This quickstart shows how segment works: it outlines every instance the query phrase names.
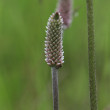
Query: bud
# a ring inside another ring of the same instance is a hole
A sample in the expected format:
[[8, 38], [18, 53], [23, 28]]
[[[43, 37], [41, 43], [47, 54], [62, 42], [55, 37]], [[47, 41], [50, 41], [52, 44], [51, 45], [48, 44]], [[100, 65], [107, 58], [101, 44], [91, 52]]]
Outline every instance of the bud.
[[63, 27], [63, 20], [61, 16], [60, 17], [60, 13], [56, 12], [57, 13], [53, 13], [50, 17], [48, 21], [47, 25], [46, 29], [47, 27], [46, 33], [45, 48], [45, 54], [46, 58], [45, 60], [49, 66], [53, 66], [57, 68], [61, 67], [64, 62], [63, 60], [64, 60], [63, 52], [63, 48], [62, 43], [63, 43], [62, 39]]
[[70, 25], [72, 21], [72, 12], [73, 14], [72, 5], [72, 0], [59, 0], [58, 7], [57, 6], [57, 11], [60, 12], [61, 15], [63, 19], [64, 25], [64, 29], [68, 28]]

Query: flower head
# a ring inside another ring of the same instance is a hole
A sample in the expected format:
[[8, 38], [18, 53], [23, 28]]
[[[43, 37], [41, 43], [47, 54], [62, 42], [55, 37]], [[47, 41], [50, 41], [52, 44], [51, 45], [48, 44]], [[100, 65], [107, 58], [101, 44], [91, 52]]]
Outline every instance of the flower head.
[[60, 13], [56, 12], [57, 13], [53, 13], [50, 17], [48, 21], [47, 25], [46, 29], [47, 27], [46, 33], [45, 48], [45, 54], [46, 58], [45, 60], [49, 66], [55, 66], [57, 68], [61, 67], [64, 62], [63, 60], [64, 60], [63, 52], [63, 48], [62, 43], [63, 43], [62, 41], [63, 25], [63, 20], [61, 16], [60, 17]]
[[60, 12], [61, 15], [63, 19], [64, 23], [64, 29], [68, 28], [70, 25], [72, 21], [72, 11], [73, 13], [72, 8], [72, 0], [59, 0], [58, 4], [57, 11]]

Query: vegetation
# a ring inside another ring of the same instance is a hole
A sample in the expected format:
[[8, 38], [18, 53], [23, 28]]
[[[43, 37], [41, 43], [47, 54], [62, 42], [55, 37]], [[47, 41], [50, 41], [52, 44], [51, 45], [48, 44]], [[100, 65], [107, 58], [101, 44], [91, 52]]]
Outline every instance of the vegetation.
[[[0, 0], [0, 62], [0, 110], [51, 110], [53, 109], [51, 79], [50, 66], [49, 68], [44, 59], [45, 59], [44, 53], [45, 27], [47, 23], [48, 17], [55, 11], [57, 1], [48, 0], [10, 0], [8, 1], [4, 0]], [[88, 60], [87, 27], [86, 5], [86, 1], [82, 0], [74, 0], [74, 7], [75, 9], [79, 8], [77, 15], [73, 20], [71, 27], [65, 31], [63, 40], [64, 50], [65, 62], [62, 68], [59, 73], [59, 110], [89, 110], [89, 89], [88, 76], [89, 78], [88, 69]], [[95, 23], [96, 59], [97, 63], [96, 64], [97, 71], [96, 72], [97, 80], [98, 110], [105, 110], [110, 104], [110, 88], [109, 84], [110, 80], [110, 36], [110, 12], [109, 14], [110, 6], [109, 8], [110, 0], [95, 0], [94, 3], [94, 19]]]

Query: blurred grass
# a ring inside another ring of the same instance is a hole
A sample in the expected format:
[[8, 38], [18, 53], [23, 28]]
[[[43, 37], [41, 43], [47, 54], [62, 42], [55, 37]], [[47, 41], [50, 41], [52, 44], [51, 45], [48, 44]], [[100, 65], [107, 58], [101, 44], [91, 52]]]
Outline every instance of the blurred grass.
[[[0, 0], [0, 110], [52, 110], [52, 103], [51, 80], [51, 76], [50, 69], [47, 65], [44, 60], [44, 47], [45, 27], [47, 23], [48, 18], [54, 11], [56, 7], [57, 0], [54, 1], [50, 0], [4, 0]], [[64, 36], [64, 40], [65, 62], [59, 74], [59, 87], [60, 91], [59, 92], [60, 110], [89, 110], [89, 94], [88, 71], [88, 59], [87, 52], [88, 54], [87, 45], [87, 35], [86, 12], [86, 4], [85, 0], [74, 0], [74, 8], [81, 7], [78, 12], [78, 16], [74, 18], [71, 28], [65, 31]], [[110, 105], [110, 85], [109, 87], [110, 79], [110, 43], [109, 45], [110, 39], [110, 12], [109, 14], [110, 6], [109, 8], [110, 0], [94, 0], [95, 29], [96, 45], [97, 76], [98, 96], [98, 102], [99, 110], [103, 110]]]

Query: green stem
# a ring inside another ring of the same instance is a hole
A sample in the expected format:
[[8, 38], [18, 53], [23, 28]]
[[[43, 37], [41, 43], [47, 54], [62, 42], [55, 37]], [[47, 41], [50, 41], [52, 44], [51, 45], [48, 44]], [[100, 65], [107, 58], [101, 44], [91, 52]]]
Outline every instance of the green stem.
[[53, 110], [58, 110], [58, 69], [54, 68], [56, 67], [51, 67], [52, 74], [52, 78], [53, 92]]
[[97, 110], [97, 101], [96, 86], [96, 68], [95, 53], [95, 47], [94, 32], [94, 22], [93, 7], [93, 0], [86, 0], [87, 6], [87, 16], [88, 30], [88, 50], [89, 64], [89, 76], [90, 90], [90, 102], [91, 110]]

